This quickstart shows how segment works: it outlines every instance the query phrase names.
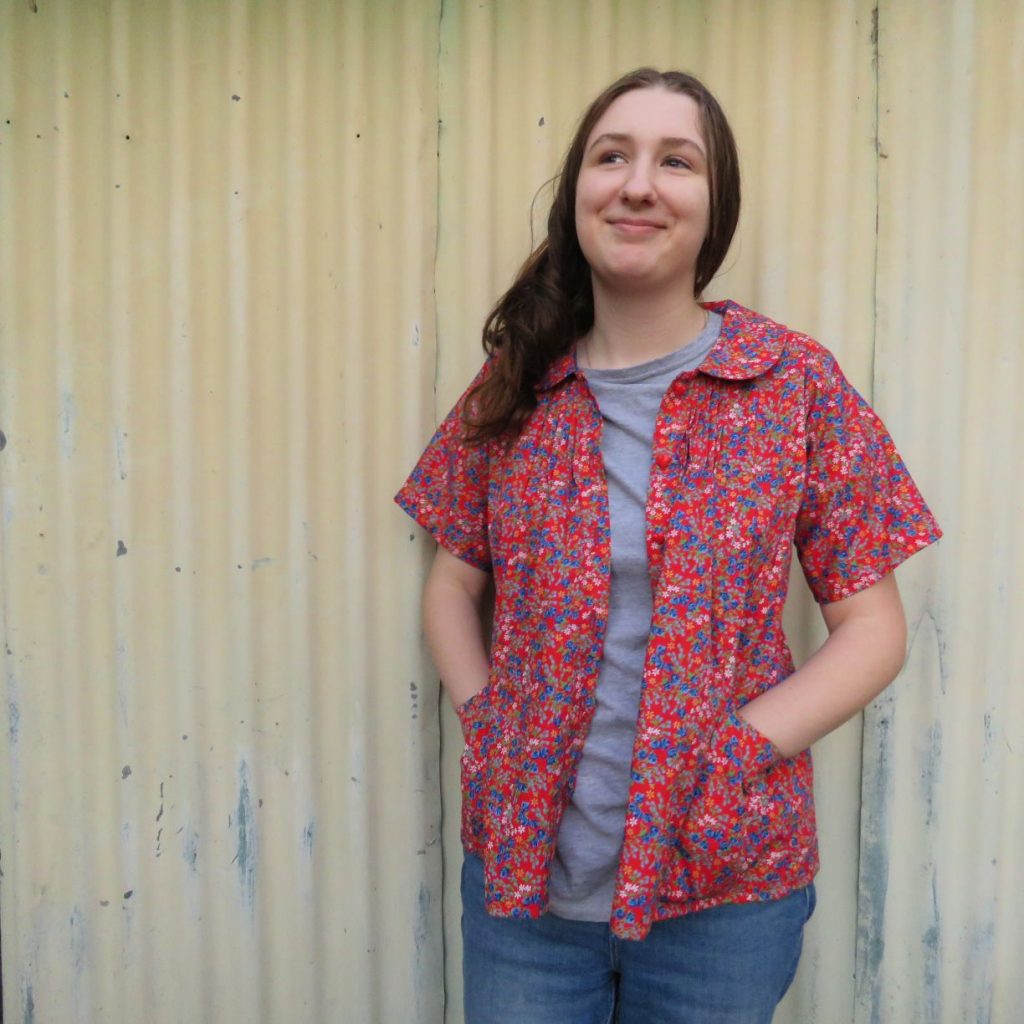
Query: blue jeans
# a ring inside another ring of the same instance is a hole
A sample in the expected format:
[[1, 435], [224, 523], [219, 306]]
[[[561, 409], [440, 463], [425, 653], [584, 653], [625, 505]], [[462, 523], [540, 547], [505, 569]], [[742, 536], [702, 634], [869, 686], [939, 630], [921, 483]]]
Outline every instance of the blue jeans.
[[537, 919], [500, 919], [487, 915], [483, 895], [483, 863], [477, 856], [466, 856], [462, 871], [465, 1008], [465, 1024], [647, 1024], [770, 1024], [776, 1007], [793, 981], [801, 951], [804, 925], [813, 912], [816, 900], [813, 884], [774, 902], [725, 905], [654, 924], [649, 936], [640, 942], [616, 938], [606, 923], [568, 920], [548, 913]]

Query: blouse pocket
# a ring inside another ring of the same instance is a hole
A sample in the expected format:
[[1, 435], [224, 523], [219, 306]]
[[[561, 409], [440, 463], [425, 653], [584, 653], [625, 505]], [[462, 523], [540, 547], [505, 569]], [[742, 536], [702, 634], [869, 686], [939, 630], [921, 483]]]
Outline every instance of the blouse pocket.
[[460, 761], [462, 802], [462, 840], [468, 850], [480, 851], [486, 840], [487, 772], [488, 752], [493, 743], [492, 727], [493, 711], [491, 704], [493, 685], [489, 684], [485, 689], [472, 696], [455, 710], [465, 739]]
[[687, 899], [708, 898], [727, 890], [768, 850], [771, 834], [771, 770], [778, 756], [773, 744], [733, 711], [718, 731], [702, 759], [676, 834], [676, 846], [681, 859], [676, 886]]
[[472, 695], [455, 709], [458, 718], [463, 732], [464, 739], [468, 742], [475, 728], [479, 728], [482, 717], [482, 712], [485, 708], [488, 689], [485, 685], [485, 688]]

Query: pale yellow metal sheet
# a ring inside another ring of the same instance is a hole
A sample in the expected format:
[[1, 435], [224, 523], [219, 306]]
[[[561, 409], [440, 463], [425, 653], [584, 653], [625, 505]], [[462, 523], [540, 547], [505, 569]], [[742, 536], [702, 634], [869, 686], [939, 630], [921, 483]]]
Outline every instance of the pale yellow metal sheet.
[[[722, 98], [740, 140], [746, 207], [727, 270], [712, 288], [821, 337], [880, 410], [947, 532], [947, 540], [900, 572], [914, 639], [906, 672], [866, 719], [848, 726], [819, 746], [817, 776], [823, 870], [802, 968], [778, 1022], [1012, 1022], [1024, 996], [1010, 956], [1022, 943], [1020, 732], [1020, 547], [1012, 537], [1022, 511], [1013, 398], [1023, 380], [1012, 328], [1024, 314], [1022, 228], [1024, 15], [1018, 1], [868, 4], [866, 0], [689, 2], [551, 0], [147, 4], [34, 0], [0, 10], [0, 602], [6, 706], [0, 809], [4, 1010], [17, 1021], [460, 1021], [456, 730], [446, 707], [440, 787], [436, 680], [420, 646], [417, 593], [431, 548], [389, 499], [439, 419], [479, 364], [481, 320], [530, 248], [530, 202], [555, 167], [584, 103], [613, 76], [640, 63], [691, 68]], [[798, 595], [787, 612], [794, 646], [806, 652], [822, 633], [812, 602]], [[549, 192], [540, 191], [532, 221], [539, 238]], [[445, 800], [446, 857], [441, 858], [439, 789]]]
[[390, 508], [390, 497], [433, 420], [438, 3], [41, 3], [0, 7], [0, 393], [4, 681], [7, 712], [0, 817], [5, 1015], [21, 1022], [439, 1021], [443, 1004], [436, 692], [420, 648], [416, 586], [427, 547]]
[[1021, 735], [1024, 719], [1021, 577], [1024, 567], [1019, 398], [1024, 375], [1019, 336], [1024, 307], [1024, 4], [994, 1], [974, 3], [882, 3], [879, 13], [879, 261], [875, 396], [947, 531], [937, 556], [924, 559], [903, 579], [912, 635], [905, 678], [867, 718], [857, 1022], [981, 1021], [1006, 1024], [1020, 1020], [1024, 977], [1014, 959], [1024, 941], [1024, 883], [1020, 865], [1024, 827]]

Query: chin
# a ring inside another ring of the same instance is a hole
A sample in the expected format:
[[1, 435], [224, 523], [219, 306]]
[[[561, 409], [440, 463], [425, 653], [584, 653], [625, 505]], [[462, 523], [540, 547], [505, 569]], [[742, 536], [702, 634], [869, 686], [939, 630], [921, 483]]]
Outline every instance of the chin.
[[670, 278], [663, 269], [646, 264], [619, 264], [619, 265], [603, 268], [597, 275], [600, 281], [609, 289], [616, 289], [624, 287], [635, 287], [643, 289], [665, 284]]

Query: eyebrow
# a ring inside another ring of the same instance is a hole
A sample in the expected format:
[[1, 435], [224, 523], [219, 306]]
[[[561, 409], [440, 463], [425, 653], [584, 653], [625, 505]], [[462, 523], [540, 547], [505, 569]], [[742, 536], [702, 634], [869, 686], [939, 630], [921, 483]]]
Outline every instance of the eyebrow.
[[[684, 137], [666, 137], [659, 140], [662, 148], [679, 148], [685, 146], [690, 146], [694, 148], [705, 158], [705, 153], [702, 147], [692, 139]], [[625, 133], [604, 133], [595, 140], [588, 149], [592, 149], [600, 143], [608, 141], [615, 142], [632, 142], [634, 137]]]

